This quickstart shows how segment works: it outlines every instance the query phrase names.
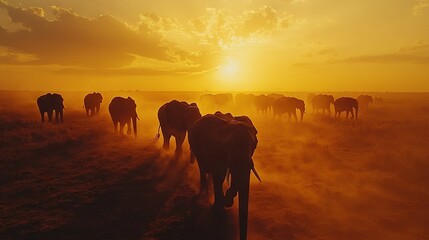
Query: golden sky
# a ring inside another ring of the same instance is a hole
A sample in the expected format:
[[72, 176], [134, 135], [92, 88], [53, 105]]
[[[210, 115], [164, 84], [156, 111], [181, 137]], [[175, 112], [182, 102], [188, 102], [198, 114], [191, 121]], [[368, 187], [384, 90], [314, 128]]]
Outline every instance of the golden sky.
[[0, 89], [53, 90], [149, 90], [286, 91], [429, 91], [429, 0], [247, 0], [165, 0], [161, 1], [145, 0], [52, 0], [0, 1]]

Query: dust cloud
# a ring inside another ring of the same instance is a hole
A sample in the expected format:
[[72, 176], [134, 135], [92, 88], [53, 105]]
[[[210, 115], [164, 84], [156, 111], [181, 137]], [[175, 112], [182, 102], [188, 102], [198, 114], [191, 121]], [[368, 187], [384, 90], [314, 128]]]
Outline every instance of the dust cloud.
[[[183, 156], [174, 158], [174, 143], [170, 144], [170, 151], [162, 150], [162, 138], [153, 144], [158, 128], [157, 110], [162, 104], [174, 99], [197, 103], [203, 115], [218, 110], [236, 115], [249, 115], [258, 131], [259, 142], [253, 158], [263, 183], [251, 175], [248, 239], [425, 239], [429, 234], [427, 227], [429, 220], [429, 155], [427, 139], [429, 139], [429, 94], [417, 93], [378, 93], [374, 95], [381, 99], [360, 112], [358, 119], [339, 119], [319, 113], [313, 114], [310, 106], [307, 102], [303, 123], [285, 118], [272, 120], [272, 112], [264, 113], [255, 111], [251, 103], [238, 105], [227, 101], [222, 105], [200, 103], [201, 92], [104, 92], [99, 116], [87, 117], [83, 105], [83, 99], [87, 92], [58, 92], [64, 97], [64, 124], [41, 123], [35, 99], [46, 92], [24, 92], [2, 91], [0, 95], [0, 124], [1, 128], [0, 151], [0, 194], [0, 239], [238, 239], [237, 202], [223, 213], [213, 212], [210, 208], [213, 199], [212, 192], [207, 196], [199, 196], [199, 174], [197, 165], [189, 162], [189, 146], [185, 140]], [[107, 107], [114, 96], [132, 97], [137, 104], [138, 120], [138, 137], [115, 134]], [[308, 93], [282, 93], [287, 96], [291, 96], [306, 100]], [[356, 97], [361, 94], [334, 93], [334, 97], [349, 96]]]

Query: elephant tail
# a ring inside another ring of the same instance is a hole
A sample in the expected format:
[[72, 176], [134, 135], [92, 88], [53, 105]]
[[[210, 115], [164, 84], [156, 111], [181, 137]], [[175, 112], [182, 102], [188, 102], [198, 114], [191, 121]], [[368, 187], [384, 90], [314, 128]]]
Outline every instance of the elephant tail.
[[158, 131], [158, 132], [155, 137], [152, 143], [158, 142], [157, 141], [160, 137], [160, 130], [161, 126], [159, 124]]

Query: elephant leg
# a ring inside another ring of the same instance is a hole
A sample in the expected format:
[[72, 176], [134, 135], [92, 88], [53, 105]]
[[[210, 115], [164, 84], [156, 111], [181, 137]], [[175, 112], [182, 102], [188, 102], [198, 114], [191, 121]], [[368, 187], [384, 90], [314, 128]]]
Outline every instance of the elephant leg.
[[114, 132], [117, 133], [118, 127], [118, 121], [113, 121], [114, 127]]
[[197, 161], [200, 173], [200, 194], [205, 193], [207, 193], [208, 189], [207, 179], [207, 175], [205, 171], [202, 168], [199, 161]]
[[348, 119], [349, 114], [349, 110], [347, 110], [346, 113], [346, 119]]
[[182, 151], [183, 151], [182, 148], [183, 143], [185, 139], [186, 133], [186, 131], [182, 132], [180, 132], [175, 136], [176, 142], [176, 148], [175, 153], [177, 156], [181, 155]]
[[42, 122], [46, 121], [44, 119], [44, 112], [40, 112], [42, 121]]
[[191, 148], [189, 149], [190, 153], [190, 162], [192, 165], [195, 161], [195, 157], [194, 153], [193, 153]]
[[292, 113], [294, 118], [297, 123], [298, 121], [297, 117], [296, 112], [294, 112]]
[[126, 122], [127, 126], [127, 135], [130, 135], [131, 133], [131, 119], [130, 119]]
[[63, 123], [63, 113], [62, 109], [59, 113], [60, 115], [61, 123]]
[[89, 116], [89, 109], [87, 108], [85, 108], [87, 117]]
[[169, 148], [169, 145], [170, 139], [172, 135], [168, 130], [166, 130], [162, 129], [163, 138], [164, 138], [163, 148], [166, 150], [170, 149]]
[[354, 119], [354, 115], [353, 110], [352, 108], [350, 112], [351, 114], [351, 119]]
[[120, 126], [119, 125], [119, 130], [120, 134], [123, 134], [123, 131], [125, 123], [121, 122], [119, 122]]
[[235, 177], [231, 179], [231, 185], [229, 189], [228, 188], [225, 194], [225, 207], [231, 207], [233, 205], [233, 201], [237, 194], [238, 191], [236, 179]]
[[52, 119], [53, 111], [48, 111], [47, 113], [48, 117], [48, 121], [51, 122], [52, 122]]
[[213, 179], [213, 183], [215, 199], [213, 206], [215, 208], [223, 208], [225, 204], [225, 199], [222, 187], [225, 176], [226, 172], [226, 170], [224, 171], [225, 173], [223, 174], [216, 174], [216, 173], [212, 175]]

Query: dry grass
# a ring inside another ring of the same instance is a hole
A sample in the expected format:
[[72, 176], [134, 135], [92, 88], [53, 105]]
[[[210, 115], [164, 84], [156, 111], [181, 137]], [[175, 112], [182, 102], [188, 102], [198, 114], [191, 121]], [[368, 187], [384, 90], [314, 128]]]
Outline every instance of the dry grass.
[[[105, 92], [100, 117], [87, 118], [82, 108], [84, 92], [67, 92], [62, 94], [65, 99], [65, 124], [41, 124], [34, 99], [43, 93], [31, 92], [2, 92], [0, 96], [0, 123], [1, 127], [0, 150], [0, 239], [236, 239], [238, 234], [236, 206], [220, 215], [210, 211], [210, 199], [198, 196], [198, 170], [196, 165], [190, 165], [186, 152], [183, 158], [174, 161], [172, 152], [160, 151], [161, 141], [151, 144], [158, 127], [156, 113], [159, 106], [172, 99], [196, 101], [201, 93], [117, 92]], [[398, 94], [382, 94], [385, 103], [371, 106], [369, 111], [360, 113], [359, 119], [352, 121], [311, 114], [310, 108], [303, 123], [272, 121], [271, 117], [247, 113], [253, 120], [258, 130], [259, 144], [253, 160], [264, 182], [258, 182], [252, 177], [249, 222], [249, 239], [425, 239], [429, 234], [427, 227], [429, 220], [429, 143], [429, 94]], [[131, 96], [136, 100], [140, 117], [138, 138], [115, 135], [107, 111], [107, 106], [113, 96]], [[228, 107], [222, 110], [243, 115], [243, 109]], [[214, 109], [202, 109], [203, 113], [209, 113]], [[306, 94], [295, 94], [304, 99]]]

